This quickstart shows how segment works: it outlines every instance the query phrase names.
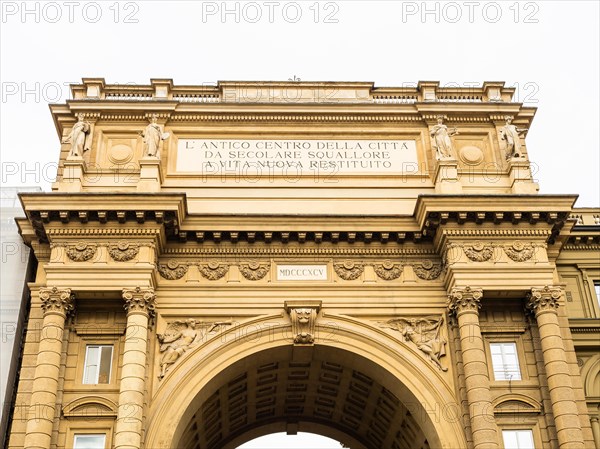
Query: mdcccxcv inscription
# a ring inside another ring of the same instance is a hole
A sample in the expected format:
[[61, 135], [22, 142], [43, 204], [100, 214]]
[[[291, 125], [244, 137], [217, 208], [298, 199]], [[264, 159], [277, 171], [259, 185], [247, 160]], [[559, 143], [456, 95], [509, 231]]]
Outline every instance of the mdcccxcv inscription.
[[178, 139], [176, 172], [202, 173], [204, 175], [233, 175], [248, 177], [275, 176], [298, 177], [318, 174], [339, 175], [377, 174], [402, 175], [408, 173], [414, 174], [418, 165], [416, 142], [412, 140], [243, 140], [221, 139]]

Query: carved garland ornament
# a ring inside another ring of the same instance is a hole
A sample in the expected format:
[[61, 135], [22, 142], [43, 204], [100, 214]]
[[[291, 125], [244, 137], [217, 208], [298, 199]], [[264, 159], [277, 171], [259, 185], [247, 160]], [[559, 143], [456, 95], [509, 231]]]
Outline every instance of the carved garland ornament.
[[120, 262], [129, 261], [135, 258], [139, 252], [139, 244], [135, 243], [131, 243], [124, 241], [120, 241], [115, 244], [110, 244], [108, 248], [109, 256], [114, 260]]
[[447, 371], [447, 368], [443, 367], [440, 362], [440, 358], [446, 355], [445, 348], [447, 341], [441, 334], [441, 331], [444, 321], [443, 315], [438, 317], [406, 318], [397, 318], [378, 323], [380, 328], [389, 328], [397, 331], [401, 333], [405, 341], [410, 341], [421, 351], [442, 371]]
[[68, 245], [66, 248], [66, 253], [69, 258], [70, 259], [76, 262], [82, 262], [87, 261], [93, 258], [96, 252], [97, 246], [96, 244], [89, 244], [85, 242], [78, 242], [74, 245]]
[[166, 265], [159, 264], [157, 268], [161, 276], [166, 279], [171, 280], [177, 280], [182, 278], [186, 274], [188, 270], [188, 266], [181, 264], [176, 260], [169, 260]]
[[516, 262], [523, 262], [531, 259], [534, 253], [534, 249], [533, 245], [529, 244], [525, 244], [520, 241], [515, 241], [512, 245], [508, 246], [504, 246], [504, 250], [509, 258]]
[[247, 263], [240, 263], [239, 268], [242, 275], [248, 280], [255, 281], [263, 279], [266, 276], [270, 269], [270, 263], [261, 263], [257, 261], [251, 261]]
[[442, 264], [435, 264], [429, 260], [425, 260], [419, 265], [414, 265], [413, 268], [415, 273], [420, 279], [427, 280], [433, 280], [438, 278], [442, 272]]
[[389, 260], [386, 260], [381, 263], [373, 265], [375, 273], [382, 279], [387, 280], [394, 280], [400, 277], [401, 273], [402, 275], [403, 268], [401, 264], [396, 264]]
[[220, 263], [216, 261], [212, 261], [207, 264], [199, 264], [198, 268], [202, 276], [207, 279], [213, 281], [221, 279], [225, 276], [229, 269], [229, 265], [227, 264]]
[[347, 260], [341, 263], [334, 263], [333, 266], [335, 271], [340, 278], [348, 281], [357, 279], [363, 273], [364, 269], [364, 265], [361, 263], [355, 262], [351, 260]]
[[470, 246], [464, 246], [463, 249], [466, 256], [471, 260], [477, 262], [482, 262], [487, 261], [491, 259], [493, 255], [493, 245], [486, 245], [481, 242], [477, 242]]

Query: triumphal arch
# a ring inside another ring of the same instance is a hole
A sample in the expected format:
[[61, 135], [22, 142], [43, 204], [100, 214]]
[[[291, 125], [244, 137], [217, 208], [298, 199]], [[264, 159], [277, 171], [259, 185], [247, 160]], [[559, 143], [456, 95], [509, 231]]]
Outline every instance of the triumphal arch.
[[514, 89], [496, 81], [474, 88], [443, 88], [436, 82], [420, 82], [413, 87], [381, 88], [364, 82], [221, 82], [214, 86], [180, 86], [167, 79], [153, 79], [149, 85], [112, 85], [99, 78], [72, 85], [73, 100], [50, 107], [60, 142], [60, 169], [51, 193], [21, 193], [26, 218], [17, 220], [24, 239], [39, 260], [35, 281], [30, 284], [31, 303], [10, 433], [9, 448], [230, 449], [265, 433], [306, 431], [329, 436], [354, 449], [588, 448], [599, 447], [598, 405], [600, 401], [598, 341], [600, 311], [595, 291], [599, 280], [600, 210], [574, 209], [575, 195], [539, 195], [527, 151], [527, 134], [536, 110], [513, 101]]

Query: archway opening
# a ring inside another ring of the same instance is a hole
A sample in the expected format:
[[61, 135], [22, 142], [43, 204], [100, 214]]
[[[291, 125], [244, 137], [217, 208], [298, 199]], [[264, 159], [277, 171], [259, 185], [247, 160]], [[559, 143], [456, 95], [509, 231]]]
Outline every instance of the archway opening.
[[339, 441], [311, 433], [301, 432], [295, 435], [289, 435], [285, 433], [277, 433], [257, 438], [241, 445], [236, 449], [280, 449], [283, 447], [287, 449], [339, 449], [343, 446]]
[[172, 447], [184, 449], [235, 449], [247, 442], [262, 436], [280, 432], [291, 434], [306, 432], [328, 437], [347, 447], [362, 449], [427, 449], [440, 446], [434, 427], [425, 409], [412, 392], [386, 370], [372, 361], [351, 352], [330, 346], [296, 347], [288, 345], [261, 351], [232, 364], [213, 377], [190, 403], [189, 418], [182, 429], [178, 443]]

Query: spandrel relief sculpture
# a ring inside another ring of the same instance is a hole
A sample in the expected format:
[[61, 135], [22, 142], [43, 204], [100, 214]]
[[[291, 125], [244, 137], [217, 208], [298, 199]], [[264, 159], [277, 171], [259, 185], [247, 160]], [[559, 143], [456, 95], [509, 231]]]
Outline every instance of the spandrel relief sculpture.
[[162, 128], [157, 122], [158, 117], [155, 113], [151, 115], [150, 124], [139, 134], [143, 137], [144, 149], [143, 153], [145, 157], [158, 157], [160, 142], [169, 138], [170, 137], [170, 133], [163, 132]]
[[513, 117], [509, 116], [505, 117], [506, 122], [505, 126], [500, 131], [500, 136], [506, 145], [506, 159], [509, 160], [512, 158], [518, 158], [522, 157], [521, 142], [520, 140], [521, 136], [526, 134], [528, 130], [519, 128], [512, 124]]
[[198, 344], [210, 334], [217, 332], [224, 326], [231, 325], [232, 321], [210, 322], [205, 322], [193, 319], [189, 319], [184, 321], [175, 321], [169, 324], [163, 334], [156, 334], [160, 344], [159, 350], [161, 354], [160, 365], [160, 373], [158, 377], [162, 379], [165, 375], [168, 369], [189, 349]]
[[78, 119], [68, 136], [63, 139], [61, 143], [68, 143], [72, 145], [68, 156], [83, 157], [85, 153], [91, 149], [92, 138], [91, 129], [91, 124], [85, 120], [85, 115], [81, 113], [77, 115]]
[[379, 322], [379, 326], [383, 328], [389, 328], [400, 332], [406, 341], [411, 341], [421, 351], [426, 354], [431, 361], [442, 371], [448, 371], [441, 365], [440, 358], [446, 355], [445, 346], [447, 341], [441, 334], [441, 329], [445, 319], [441, 316], [439, 317], [407, 318], [396, 318], [383, 322]]
[[458, 130], [455, 128], [449, 129], [444, 123], [444, 116], [437, 116], [437, 124], [432, 127], [430, 131], [432, 146], [436, 152], [436, 160], [452, 160], [456, 158], [453, 144], [450, 138], [451, 137], [458, 134]]

